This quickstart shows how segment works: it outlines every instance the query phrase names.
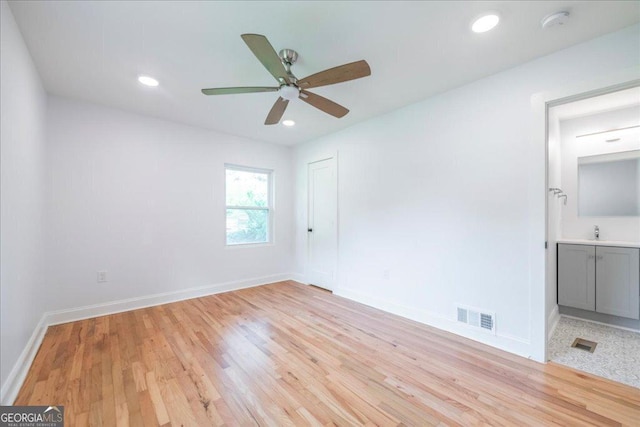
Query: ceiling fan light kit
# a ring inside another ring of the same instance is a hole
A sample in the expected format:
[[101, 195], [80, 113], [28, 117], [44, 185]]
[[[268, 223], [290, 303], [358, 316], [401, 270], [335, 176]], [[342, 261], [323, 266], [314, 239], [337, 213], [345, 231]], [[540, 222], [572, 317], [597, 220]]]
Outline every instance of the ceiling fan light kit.
[[294, 85], [282, 85], [279, 90], [279, 96], [289, 101], [293, 100], [299, 97], [300, 89]]
[[290, 101], [300, 99], [312, 106], [335, 117], [340, 118], [347, 114], [350, 110], [328, 99], [307, 90], [312, 88], [339, 83], [368, 76], [372, 73], [367, 62], [362, 60], [325, 70], [299, 80], [291, 71], [291, 66], [297, 61], [298, 53], [291, 49], [283, 49], [277, 54], [265, 36], [256, 34], [242, 34], [242, 38], [253, 53], [278, 82], [279, 86], [275, 87], [238, 87], [202, 89], [202, 93], [206, 95], [216, 95], [263, 92], [278, 92], [279, 96], [266, 118], [265, 125], [271, 125], [279, 123]]

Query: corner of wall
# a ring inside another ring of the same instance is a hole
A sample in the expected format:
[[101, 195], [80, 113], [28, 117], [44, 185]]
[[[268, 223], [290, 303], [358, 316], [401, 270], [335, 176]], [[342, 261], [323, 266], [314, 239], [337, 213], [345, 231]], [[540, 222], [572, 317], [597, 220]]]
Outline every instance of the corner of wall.
[[547, 322], [548, 331], [547, 334], [547, 342], [551, 339], [560, 319], [559, 308], [557, 304], [556, 304], [548, 317]]
[[43, 323], [44, 298], [33, 298], [46, 292], [44, 238], [46, 171], [46, 121], [45, 116], [47, 96], [37, 69], [7, 1], [1, 1], [0, 6], [1, 28], [1, 83], [1, 150], [0, 158], [2, 163], [1, 202], [2, 211], [1, 220], [1, 287], [2, 316], [0, 338], [0, 383], [0, 400], [4, 404], [22, 381], [20, 367], [34, 356], [46, 328]]
[[9, 374], [0, 391], [0, 405], [8, 406], [13, 404], [26, 377], [29, 369], [41, 345], [49, 325], [47, 322], [48, 314], [44, 313], [41, 318], [28, 341]]

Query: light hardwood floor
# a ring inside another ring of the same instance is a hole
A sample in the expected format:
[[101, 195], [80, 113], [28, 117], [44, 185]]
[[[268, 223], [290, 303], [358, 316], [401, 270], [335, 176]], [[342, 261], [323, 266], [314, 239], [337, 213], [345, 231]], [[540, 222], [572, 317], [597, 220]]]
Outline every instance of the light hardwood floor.
[[124, 426], [289, 425], [462, 425], [598, 425], [640, 425], [640, 390], [553, 364], [544, 365], [293, 282], [285, 282], [50, 327], [15, 404], [65, 405], [66, 425]]

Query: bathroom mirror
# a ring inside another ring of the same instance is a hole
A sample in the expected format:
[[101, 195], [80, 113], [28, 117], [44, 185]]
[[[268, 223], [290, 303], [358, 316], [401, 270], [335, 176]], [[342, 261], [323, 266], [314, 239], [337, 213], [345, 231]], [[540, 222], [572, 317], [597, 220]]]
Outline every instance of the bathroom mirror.
[[578, 158], [578, 216], [640, 216], [640, 150], [629, 151], [592, 156]]

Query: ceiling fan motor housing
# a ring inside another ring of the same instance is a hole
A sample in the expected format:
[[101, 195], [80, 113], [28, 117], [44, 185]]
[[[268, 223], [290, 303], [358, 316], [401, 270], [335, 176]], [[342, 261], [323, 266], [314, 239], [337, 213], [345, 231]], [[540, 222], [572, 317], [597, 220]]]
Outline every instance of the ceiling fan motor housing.
[[283, 49], [279, 51], [279, 56], [283, 63], [288, 64], [290, 65], [295, 63], [296, 62], [298, 58], [298, 54], [295, 50], [291, 49]]

